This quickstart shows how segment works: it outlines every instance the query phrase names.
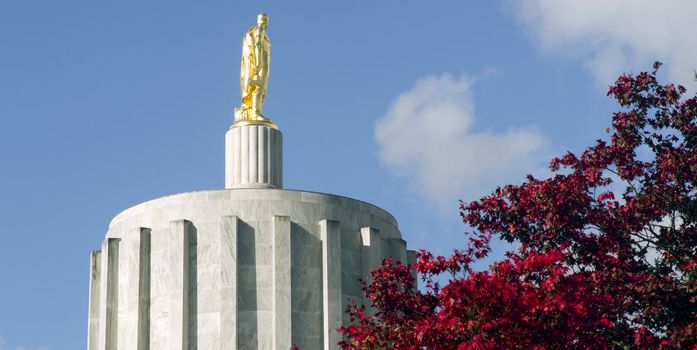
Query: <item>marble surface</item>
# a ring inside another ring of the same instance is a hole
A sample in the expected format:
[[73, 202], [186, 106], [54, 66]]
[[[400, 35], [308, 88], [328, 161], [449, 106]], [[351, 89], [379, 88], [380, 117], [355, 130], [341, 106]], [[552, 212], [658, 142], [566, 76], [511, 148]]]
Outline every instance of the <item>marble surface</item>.
[[346, 320], [343, 310], [350, 297], [362, 300], [358, 278], [368, 279], [368, 273], [383, 257], [392, 256], [405, 262], [414, 257], [407, 250], [394, 218], [384, 210], [362, 201], [328, 194], [278, 189], [228, 189], [185, 193], [159, 198], [136, 205], [123, 211], [112, 220], [101, 250], [92, 254], [90, 288], [88, 349], [288, 349], [291, 344], [306, 349], [338, 349], [336, 327]]
[[233, 127], [228, 130], [225, 136], [225, 188], [282, 188], [282, 168], [283, 164], [282, 133], [278, 130], [269, 126], [257, 125], [244, 125], [246, 126]]

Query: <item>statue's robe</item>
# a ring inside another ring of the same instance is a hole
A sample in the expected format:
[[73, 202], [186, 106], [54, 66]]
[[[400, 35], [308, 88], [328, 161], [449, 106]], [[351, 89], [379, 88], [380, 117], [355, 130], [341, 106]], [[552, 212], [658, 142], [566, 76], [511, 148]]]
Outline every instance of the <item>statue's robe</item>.
[[[252, 109], [252, 96], [257, 93], [261, 93], [261, 101], [264, 100], [268, 83], [270, 60], [270, 41], [265, 32], [260, 40], [256, 39], [257, 27], [253, 25], [246, 33], [243, 39], [242, 52], [240, 82], [240, 86], [242, 97], [242, 107]], [[257, 80], [257, 84], [252, 82]]]

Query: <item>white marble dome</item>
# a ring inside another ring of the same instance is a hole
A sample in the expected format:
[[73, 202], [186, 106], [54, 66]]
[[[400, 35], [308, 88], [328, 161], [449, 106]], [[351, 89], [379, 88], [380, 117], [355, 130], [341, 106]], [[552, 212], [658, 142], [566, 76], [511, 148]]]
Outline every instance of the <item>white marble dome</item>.
[[[88, 349], [289, 349], [293, 344], [305, 349], [338, 349], [339, 334], [334, 330], [348, 320], [343, 312], [350, 298], [362, 299], [358, 278], [366, 279], [370, 270], [388, 256], [404, 262], [413, 261], [413, 252], [407, 251], [395, 219], [387, 212], [373, 205], [357, 200], [329, 194], [280, 189], [281, 167], [280, 147], [278, 143], [253, 141], [248, 136], [243, 140], [241, 135], [261, 135], [280, 138], [279, 130], [259, 130], [265, 126], [251, 125], [255, 130], [237, 130], [226, 138], [227, 164], [226, 169], [235, 169], [226, 175], [227, 189], [176, 194], [148, 201], [124, 210], [111, 221], [101, 249], [92, 253], [91, 265], [88, 338]], [[264, 159], [255, 164], [254, 176], [250, 176], [249, 159]], [[240, 144], [244, 144], [244, 161], [238, 160]]]

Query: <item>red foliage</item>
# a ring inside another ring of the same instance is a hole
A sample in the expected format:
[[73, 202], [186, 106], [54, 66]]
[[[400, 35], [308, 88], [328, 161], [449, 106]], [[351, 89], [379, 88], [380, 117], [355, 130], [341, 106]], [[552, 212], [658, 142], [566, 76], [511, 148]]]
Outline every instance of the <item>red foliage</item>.
[[[508, 185], [479, 200], [461, 205], [462, 220], [473, 229], [467, 248], [448, 257], [436, 257], [422, 250], [413, 266], [405, 266], [388, 260], [371, 273], [371, 284], [364, 284], [364, 293], [371, 306], [368, 310], [355, 304], [348, 310], [352, 323], [338, 330], [343, 333], [342, 349], [608, 349], [627, 348], [648, 349], [697, 348], [697, 205], [695, 185], [697, 177], [697, 96], [685, 100], [683, 86], [661, 85], [656, 81], [657, 62], [653, 72], [620, 76], [607, 93], [618, 101], [623, 110], [613, 114], [610, 140], [599, 140], [579, 156], [569, 153], [550, 162], [553, 177], [542, 180], [530, 177], [520, 185]], [[484, 271], [473, 271], [472, 263], [488, 255], [491, 236], [519, 243], [519, 248]], [[412, 275], [416, 271], [425, 283], [420, 290], [415, 287]]]

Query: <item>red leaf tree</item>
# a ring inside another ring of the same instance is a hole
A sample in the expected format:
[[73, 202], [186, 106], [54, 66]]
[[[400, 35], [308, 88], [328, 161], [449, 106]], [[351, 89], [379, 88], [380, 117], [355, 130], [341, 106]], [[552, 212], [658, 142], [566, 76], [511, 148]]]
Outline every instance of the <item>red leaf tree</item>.
[[[419, 252], [416, 264], [407, 266], [387, 260], [371, 274], [371, 282], [362, 288], [371, 305], [368, 309], [355, 303], [348, 309], [352, 324], [340, 328], [343, 349], [647, 349], [697, 348], [697, 205], [695, 185], [697, 177], [697, 97], [684, 98], [685, 89], [681, 86], [659, 84], [655, 75], [661, 63], [655, 63], [653, 72], [620, 76], [608, 92], [623, 108], [613, 114], [609, 140], [599, 140], [580, 155], [569, 153], [550, 162], [552, 177], [545, 179], [528, 178], [521, 185], [507, 185], [476, 201], [461, 204], [463, 222], [472, 228], [466, 248], [446, 257]], [[490, 253], [489, 241], [493, 237], [517, 243], [519, 247], [484, 271], [474, 271], [472, 264]], [[424, 282], [416, 289], [412, 275], [416, 271]]]

